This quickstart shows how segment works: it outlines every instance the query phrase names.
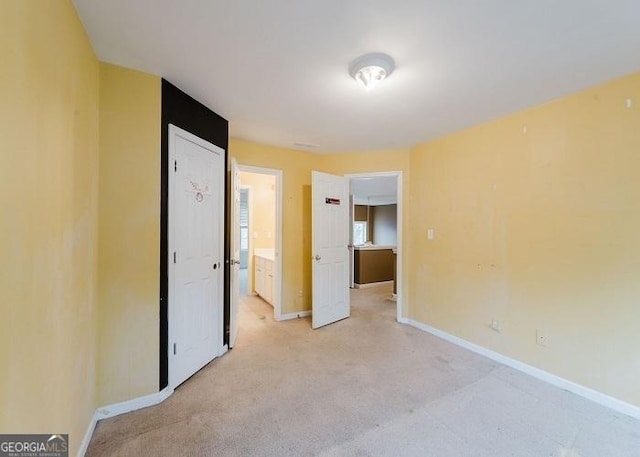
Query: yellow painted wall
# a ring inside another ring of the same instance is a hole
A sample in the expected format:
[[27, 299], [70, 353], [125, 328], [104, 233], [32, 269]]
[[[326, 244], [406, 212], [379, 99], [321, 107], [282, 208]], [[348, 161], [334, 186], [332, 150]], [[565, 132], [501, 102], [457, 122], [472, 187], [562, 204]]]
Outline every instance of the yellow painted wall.
[[[406, 186], [409, 178], [409, 150], [393, 150], [368, 153], [351, 152], [336, 154], [317, 154], [257, 144], [238, 139], [230, 138], [230, 156], [236, 158], [239, 164], [278, 169], [283, 171], [283, 291], [282, 312], [286, 314], [310, 309], [311, 305], [311, 174], [313, 170], [337, 174], [359, 173], [383, 171], [403, 171]], [[408, 257], [406, 254], [403, 264], [407, 265]], [[405, 187], [405, 195], [408, 195], [408, 187]]]
[[100, 175], [99, 198], [99, 289], [98, 404], [102, 406], [149, 394], [158, 391], [159, 316], [160, 177], [161, 157], [160, 151], [161, 81], [159, 77], [108, 64], [100, 63]]
[[[411, 154], [411, 225], [409, 231], [412, 255], [410, 269], [412, 316], [420, 321], [607, 394], [640, 406], [640, 303], [640, 283], [637, 279], [640, 263], [640, 73], [416, 147]], [[536, 345], [536, 328], [548, 337], [547, 347]], [[488, 327], [492, 319], [497, 319], [503, 329], [499, 334]], [[435, 228], [435, 240], [426, 241], [426, 228]], [[625, 106], [627, 97], [636, 102], [630, 109]]]
[[317, 158], [317, 164], [323, 167], [325, 172], [336, 174], [344, 174], [367, 173], [390, 171], [403, 171], [404, 175], [408, 174], [410, 157], [408, 149], [399, 149], [395, 150], [385, 150], [361, 152], [356, 151], [350, 152], [349, 151], [331, 154], [318, 154], [313, 156]]
[[0, 155], [0, 250], [3, 256], [0, 281], [0, 433], [70, 433], [70, 455], [75, 455], [95, 409], [96, 296], [97, 284], [98, 130], [98, 63], [71, 1], [20, 0], [0, 2], [0, 53], [3, 59], [0, 75]]
[[311, 171], [315, 155], [308, 153], [258, 144], [231, 138], [229, 145], [230, 156], [235, 157], [239, 164], [283, 170], [283, 246], [282, 259], [283, 277], [282, 310], [283, 314], [310, 309], [311, 283], [311, 237], [310, 221], [311, 215]]
[[275, 176], [244, 172], [240, 172], [240, 181], [242, 185], [246, 185], [251, 187], [251, 196], [250, 221], [252, 233], [249, 234], [252, 238], [253, 248], [275, 248], [276, 216], [276, 211]]
[[400, 286], [403, 316], [407, 317], [410, 306], [411, 295], [409, 291], [409, 276], [407, 272], [410, 267], [410, 260], [412, 248], [411, 244], [407, 244], [409, 220], [410, 215], [409, 210], [409, 184], [411, 179], [410, 150], [406, 149], [386, 150], [367, 152], [350, 152], [318, 155], [318, 161], [316, 166], [320, 167], [319, 171], [340, 175], [363, 173], [371, 173], [389, 171], [401, 171], [403, 184], [402, 231], [402, 241], [404, 248], [402, 252], [402, 277]]
[[[404, 151], [318, 155], [231, 139], [230, 152], [242, 164], [283, 169], [283, 313], [309, 309], [311, 289], [311, 169], [339, 174], [397, 170], [405, 172], [404, 237], [406, 247], [402, 290], [412, 318], [639, 406], [640, 342], [637, 270], [640, 263], [640, 105], [625, 107], [627, 97], [640, 103], [640, 74], [635, 75]], [[0, 433], [70, 433], [71, 455], [75, 455], [96, 406], [125, 400], [157, 391], [160, 140], [160, 78], [108, 65], [99, 65], [70, 1], [21, 0], [0, 2], [0, 52], [4, 59], [0, 80], [0, 155], [0, 248], [4, 256], [0, 280]], [[544, 331], [548, 346], [535, 345], [536, 329]], [[492, 318], [500, 321], [501, 334], [489, 329]], [[436, 240], [426, 241], [426, 228], [435, 228]]]

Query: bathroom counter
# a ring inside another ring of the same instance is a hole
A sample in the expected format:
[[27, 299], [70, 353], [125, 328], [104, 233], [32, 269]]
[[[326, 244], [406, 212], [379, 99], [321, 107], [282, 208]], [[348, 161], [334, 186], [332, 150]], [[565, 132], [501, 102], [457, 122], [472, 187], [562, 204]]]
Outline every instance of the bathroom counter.
[[394, 245], [366, 245], [364, 246], [354, 246], [354, 250], [383, 250], [394, 249], [397, 247]]

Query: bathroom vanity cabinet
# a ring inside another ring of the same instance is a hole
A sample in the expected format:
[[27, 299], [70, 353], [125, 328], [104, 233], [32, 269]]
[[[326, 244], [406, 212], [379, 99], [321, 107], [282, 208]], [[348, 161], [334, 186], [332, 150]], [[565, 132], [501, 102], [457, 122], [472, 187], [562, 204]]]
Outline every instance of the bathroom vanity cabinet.
[[254, 254], [254, 288], [256, 293], [262, 298], [270, 304], [273, 305], [274, 297], [274, 257], [268, 253]]

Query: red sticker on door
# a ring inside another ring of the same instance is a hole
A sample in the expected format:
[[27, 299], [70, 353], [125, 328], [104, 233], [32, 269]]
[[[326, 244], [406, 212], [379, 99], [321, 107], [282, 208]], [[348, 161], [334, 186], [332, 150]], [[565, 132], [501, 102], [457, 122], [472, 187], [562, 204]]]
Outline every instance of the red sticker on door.
[[336, 198], [331, 198], [327, 197], [326, 199], [325, 197], [325, 203], [329, 205], [340, 205], [341, 201], [340, 199]]

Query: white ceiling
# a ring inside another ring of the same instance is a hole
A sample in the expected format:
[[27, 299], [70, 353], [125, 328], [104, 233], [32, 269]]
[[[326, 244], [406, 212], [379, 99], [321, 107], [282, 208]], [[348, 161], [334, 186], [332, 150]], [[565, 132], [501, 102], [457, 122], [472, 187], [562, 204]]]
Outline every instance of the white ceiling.
[[[640, 1], [632, 0], [187, 0], [73, 0], [100, 60], [163, 76], [230, 121], [231, 136], [289, 148], [296, 142], [318, 144], [316, 151], [337, 151], [403, 148], [636, 71], [640, 69]], [[348, 62], [367, 52], [384, 52], [395, 58], [397, 69], [376, 91], [367, 93], [348, 76]]]
[[350, 192], [354, 197], [354, 203], [359, 204], [373, 206], [393, 204], [397, 203], [397, 176], [376, 176], [372, 177], [350, 178]]

